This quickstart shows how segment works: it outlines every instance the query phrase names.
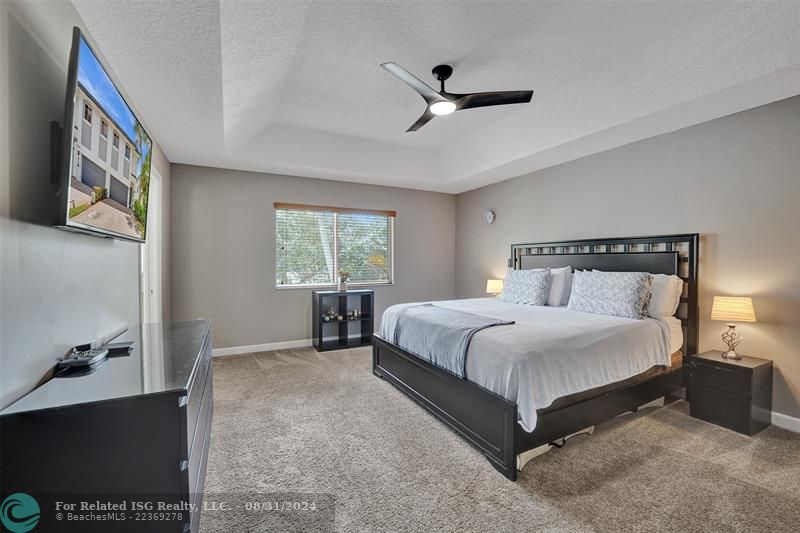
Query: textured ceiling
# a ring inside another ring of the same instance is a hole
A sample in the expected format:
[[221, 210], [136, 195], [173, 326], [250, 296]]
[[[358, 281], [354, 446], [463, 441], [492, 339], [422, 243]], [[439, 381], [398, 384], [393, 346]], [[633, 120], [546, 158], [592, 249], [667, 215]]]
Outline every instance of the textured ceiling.
[[[450, 192], [458, 192], [798, 94], [800, 88], [800, 1], [596, 1], [523, 2], [434, 0], [381, 2], [323, 0], [189, 1], [72, 0], [89, 31], [170, 160], [174, 162], [317, 177]], [[393, 60], [435, 87], [430, 69], [441, 62], [456, 67], [447, 89], [453, 92], [535, 89], [532, 104], [469, 110], [437, 118], [416, 133], [403, 133], [425, 108], [421, 98], [378, 66]]]

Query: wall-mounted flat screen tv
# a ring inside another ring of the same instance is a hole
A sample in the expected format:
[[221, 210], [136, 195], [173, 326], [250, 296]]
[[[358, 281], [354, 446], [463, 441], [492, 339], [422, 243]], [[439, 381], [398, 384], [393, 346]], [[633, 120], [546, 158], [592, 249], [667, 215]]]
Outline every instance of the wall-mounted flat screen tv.
[[144, 242], [146, 236], [148, 199], [152, 151], [152, 140], [112, 79], [107, 68], [79, 29], [75, 27], [68, 71], [67, 92], [60, 173], [61, 179], [59, 214], [57, 224], [62, 228], [82, 232], [88, 232], [116, 238]]

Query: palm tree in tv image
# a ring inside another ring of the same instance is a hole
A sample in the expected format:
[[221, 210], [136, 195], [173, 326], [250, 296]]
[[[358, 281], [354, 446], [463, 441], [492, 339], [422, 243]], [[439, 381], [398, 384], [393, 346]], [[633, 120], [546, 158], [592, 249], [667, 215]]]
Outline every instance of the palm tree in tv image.
[[135, 140], [136, 148], [140, 155], [139, 168], [137, 174], [137, 179], [138, 183], [136, 188], [137, 196], [133, 203], [133, 211], [136, 218], [137, 229], [143, 239], [144, 238], [146, 229], [149, 185], [150, 178], [152, 145], [150, 139], [138, 121], [134, 126]]

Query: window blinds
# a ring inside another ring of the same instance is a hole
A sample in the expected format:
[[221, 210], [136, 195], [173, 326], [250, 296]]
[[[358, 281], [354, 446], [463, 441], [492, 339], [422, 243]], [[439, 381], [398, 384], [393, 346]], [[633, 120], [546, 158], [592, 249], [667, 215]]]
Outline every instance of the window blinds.
[[276, 203], [276, 286], [333, 285], [338, 281], [338, 270], [344, 270], [350, 274], [349, 283], [391, 283], [393, 279], [393, 226], [394, 212], [384, 211], [349, 209]]
[[278, 209], [276, 213], [276, 285], [314, 285], [331, 284], [335, 282], [336, 267], [334, 257], [335, 246], [334, 225], [334, 213], [313, 211], [283, 210]]
[[350, 282], [387, 282], [391, 280], [392, 253], [391, 246], [391, 217], [381, 215], [349, 213], [347, 214], [337, 214], [339, 268], [350, 273]]

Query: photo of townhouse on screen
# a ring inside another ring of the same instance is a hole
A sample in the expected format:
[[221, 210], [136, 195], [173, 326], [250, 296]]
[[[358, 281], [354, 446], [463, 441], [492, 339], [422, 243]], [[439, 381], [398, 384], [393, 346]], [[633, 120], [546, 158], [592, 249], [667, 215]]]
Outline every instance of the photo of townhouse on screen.
[[67, 224], [139, 241], [145, 240], [152, 147], [151, 140], [85, 39], [80, 34], [77, 67], [77, 84], [75, 91], [71, 130], [71, 146]]

